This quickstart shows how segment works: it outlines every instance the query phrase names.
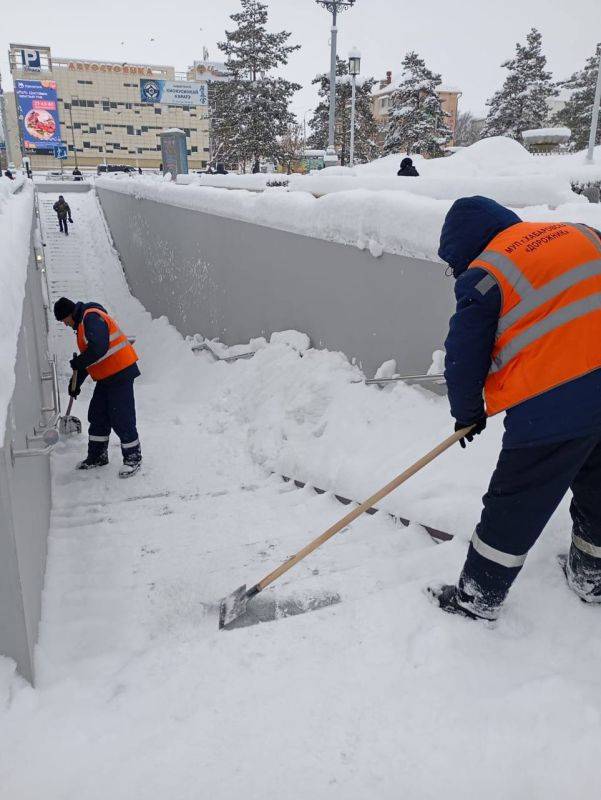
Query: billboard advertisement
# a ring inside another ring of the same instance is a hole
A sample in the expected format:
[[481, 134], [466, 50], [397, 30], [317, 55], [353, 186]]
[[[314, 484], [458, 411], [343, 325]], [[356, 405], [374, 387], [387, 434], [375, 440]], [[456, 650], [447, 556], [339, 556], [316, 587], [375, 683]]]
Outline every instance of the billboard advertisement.
[[24, 150], [29, 151], [52, 151], [55, 146], [61, 144], [60, 122], [58, 112], [56, 82], [51, 80], [39, 81], [31, 81], [15, 80], [15, 94], [18, 105], [18, 113], [22, 135]]
[[174, 81], [154, 79], [140, 79], [140, 85], [141, 101], [145, 103], [174, 105], [179, 106], [207, 106], [207, 90], [206, 83], [187, 81]]

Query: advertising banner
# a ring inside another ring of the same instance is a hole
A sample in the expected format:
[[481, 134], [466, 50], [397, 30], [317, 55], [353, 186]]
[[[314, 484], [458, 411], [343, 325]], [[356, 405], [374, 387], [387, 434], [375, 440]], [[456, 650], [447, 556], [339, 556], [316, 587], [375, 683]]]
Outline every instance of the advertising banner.
[[29, 81], [15, 80], [15, 94], [17, 99], [24, 149], [31, 151], [52, 151], [55, 146], [61, 144], [60, 122], [58, 113], [56, 83], [52, 81]]
[[206, 83], [187, 81], [173, 81], [153, 79], [140, 79], [140, 85], [141, 101], [145, 103], [174, 105], [179, 106], [207, 106], [207, 90]]

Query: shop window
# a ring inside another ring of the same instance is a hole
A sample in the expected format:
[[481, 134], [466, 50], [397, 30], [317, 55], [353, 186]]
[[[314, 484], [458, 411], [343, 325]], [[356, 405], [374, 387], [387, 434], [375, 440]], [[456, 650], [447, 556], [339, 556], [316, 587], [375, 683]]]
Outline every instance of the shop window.
[[160, 115], [162, 113], [162, 109], [158, 107], [155, 107], [154, 109], [154, 113], [158, 115]]
[[128, 135], [134, 135], [134, 127], [131, 125], [127, 125], [126, 127], [126, 131]]

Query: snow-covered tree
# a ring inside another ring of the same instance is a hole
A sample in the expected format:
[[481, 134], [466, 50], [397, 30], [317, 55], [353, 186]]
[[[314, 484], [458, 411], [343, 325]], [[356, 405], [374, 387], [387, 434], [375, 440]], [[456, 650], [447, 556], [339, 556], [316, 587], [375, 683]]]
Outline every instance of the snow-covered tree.
[[[366, 162], [372, 160], [379, 155], [379, 147], [377, 143], [377, 126], [374, 119], [371, 101], [371, 92], [375, 81], [373, 77], [365, 78], [357, 77], [356, 82], [355, 142], [354, 158], [356, 163]], [[347, 62], [337, 57], [335, 147], [343, 166], [348, 164], [350, 155], [351, 110], [352, 85]], [[307, 143], [311, 147], [318, 149], [326, 149], [328, 141], [330, 73], [318, 74], [311, 83], [319, 86], [318, 93], [320, 100], [314, 111], [309, 124], [312, 131]]]
[[502, 86], [487, 103], [489, 109], [482, 137], [505, 136], [520, 140], [522, 131], [544, 127], [549, 116], [548, 99], [557, 94], [550, 72], [546, 71], [546, 57], [542, 52], [542, 37], [538, 29], [532, 28], [526, 38], [526, 44], [516, 43], [516, 56], [500, 65], [509, 71]]
[[289, 109], [292, 94], [302, 87], [281, 77], [274, 76], [269, 73], [287, 62], [290, 54], [301, 46], [286, 44], [291, 34], [285, 31], [270, 34], [266, 29], [268, 18], [267, 6], [257, 0], [240, 0], [243, 10], [230, 16], [236, 26], [235, 30], [225, 32], [226, 40], [217, 44], [225, 56], [225, 63], [231, 78], [228, 82], [214, 84], [211, 107], [213, 150], [221, 153], [227, 162], [252, 163], [261, 156], [276, 161], [279, 155], [279, 138], [285, 135], [294, 118]]
[[[557, 84], [570, 92], [570, 96], [562, 110], [555, 114], [552, 120], [553, 124], [568, 127], [572, 133], [571, 141], [574, 149], [579, 150], [586, 148], [588, 144], [595, 91], [601, 53], [601, 42], [596, 46], [596, 53], [587, 59], [583, 69], [575, 73], [568, 79]], [[597, 130], [596, 145], [601, 144], [601, 123]]]
[[302, 160], [305, 147], [302, 126], [296, 123], [292, 123], [288, 128], [287, 132], [280, 140], [280, 163], [289, 175], [292, 171], [294, 165], [298, 165]]
[[471, 112], [467, 111], [458, 114], [454, 132], [454, 143], [458, 146], [468, 146], [473, 144], [481, 138], [484, 120], [473, 116]]
[[442, 149], [452, 136], [446, 121], [448, 114], [443, 110], [437, 90], [441, 83], [441, 76], [428, 69], [424, 60], [415, 51], [407, 53], [403, 61], [401, 78], [391, 95], [388, 113], [389, 120], [385, 128], [385, 140], [384, 147], [386, 152], [396, 152], [419, 153], [429, 156], [437, 156], [442, 154]]

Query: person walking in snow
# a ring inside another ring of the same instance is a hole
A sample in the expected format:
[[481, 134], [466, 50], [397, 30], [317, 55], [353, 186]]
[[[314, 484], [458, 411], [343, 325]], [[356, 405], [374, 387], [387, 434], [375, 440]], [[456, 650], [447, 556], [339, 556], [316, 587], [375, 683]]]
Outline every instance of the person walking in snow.
[[67, 219], [72, 225], [73, 223], [70, 207], [66, 202], [63, 195], [60, 195], [58, 201], [53, 205], [53, 209], [56, 213], [58, 218], [60, 232], [64, 232], [68, 236], [68, 230]]
[[413, 164], [412, 158], [406, 157], [401, 162], [399, 171], [397, 172], [397, 176], [406, 177], [418, 177], [419, 173]]
[[74, 302], [62, 296], [54, 305], [54, 318], [76, 331], [78, 348], [81, 354], [72, 358], [69, 365], [78, 375], [74, 386], [69, 383], [69, 395], [74, 398], [80, 394], [81, 386], [89, 374], [96, 383], [88, 412], [89, 429], [88, 452], [87, 457], [77, 464], [77, 469], [87, 470], [108, 464], [108, 446], [111, 429], [115, 431], [121, 442], [123, 465], [119, 472], [120, 477], [128, 477], [138, 471], [142, 461], [141, 448], [137, 430], [134, 391], [134, 379], [140, 375], [137, 353], [115, 321], [99, 303]]
[[443, 610], [473, 618], [495, 619], [529, 552], [567, 491], [571, 489], [572, 540], [565, 568], [568, 586], [585, 602], [601, 604], [601, 300], [601, 233], [585, 225], [556, 222], [524, 222], [512, 211], [487, 198], [475, 196], [457, 200], [448, 212], [442, 229], [439, 255], [454, 271], [457, 306], [446, 341], [445, 373], [451, 410], [456, 430], [472, 426], [467, 442], [485, 429], [488, 417], [506, 411], [503, 445], [458, 583], [429, 589]]

